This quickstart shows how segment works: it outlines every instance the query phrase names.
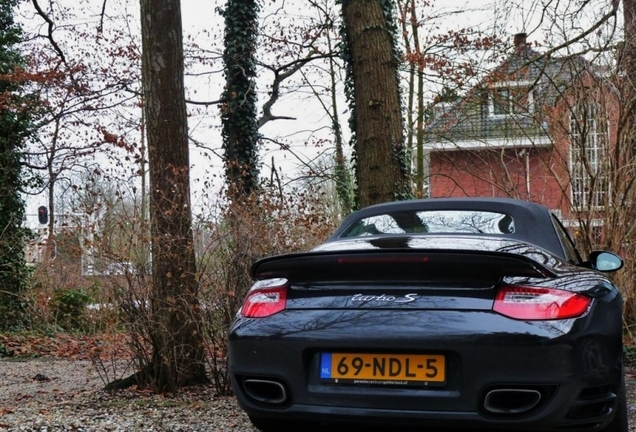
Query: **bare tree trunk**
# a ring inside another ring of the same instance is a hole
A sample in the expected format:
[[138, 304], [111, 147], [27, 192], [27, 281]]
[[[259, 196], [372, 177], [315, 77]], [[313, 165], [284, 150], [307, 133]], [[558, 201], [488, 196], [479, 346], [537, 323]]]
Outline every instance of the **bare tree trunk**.
[[196, 271], [190, 200], [187, 122], [183, 76], [183, 51], [180, 0], [141, 0], [141, 13], [143, 57], [142, 68], [150, 178], [150, 204], [152, 247], [152, 275], [153, 291], [151, 307], [155, 322], [150, 334], [153, 347], [152, 365], [148, 373], [155, 388], [160, 391], [176, 389], [181, 386], [206, 381], [202, 333], [199, 329], [200, 313], [197, 297], [198, 285], [195, 275]]
[[[336, 67], [334, 58], [329, 58], [329, 77], [330, 83], [332, 130], [335, 143], [335, 176], [336, 190], [343, 215], [347, 215], [355, 209], [354, 196], [351, 179], [351, 175], [344, 152], [344, 141], [338, 112], [336, 80]], [[333, 52], [332, 42], [329, 32], [326, 32], [329, 52]]]
[[[401, 28], [405, 45], [406, 54], [406, 58], [408, 65], [408, 85], [407, 96], [406, 119], [406, 147], [409, 154], [409, 167], [411, 168], [413, 156], [413, 146], [415, 131], [414, 105], [415, 99], [415, 79], [416, 63], [421, 60], [417, 53], [413, 51], [411, 44], [411, 37], [409, 37], [408, 24], [412, 28], [418, 23], [412, 24], [415, 18], [412, 12], [412, 0], [397, 0], [398, 7], [400, 16]], [[410, 19], [407, 18], [410, 13]]]
[[414, 41], [415, 55], [418, 60], [417, 69], [417, 76], [418, 80], [417, 89], [417, 133], [416, 156], [416, 196], [421, 199], [424, 195], [424, 122], [424, 80], [423, 57], [419, 39], [419, 34], [418, 30], [419, 26], [415, 1], [410, 0], [411, 26]]
[[395, 28], [392, 24], [392, 11], [387, 9], [387, 3], [376, 0], [349, 0], [343, 2], [342, 9], [349, 50], [353, 83], [353, 96], [355, 103], [355, 144], [358, 187], [358, 198], [360, 207], [382, 202], [410, 197], [408, 158], [404, 142], [400, 95], [397, 70], [398, 62], [395, 46]]

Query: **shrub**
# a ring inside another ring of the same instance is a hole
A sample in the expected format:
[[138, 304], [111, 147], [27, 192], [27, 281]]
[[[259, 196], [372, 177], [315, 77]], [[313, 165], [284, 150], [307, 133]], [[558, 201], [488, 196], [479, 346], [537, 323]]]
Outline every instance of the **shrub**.
[[310, 188], [287, 195], [278, 194], [276, 189], [265, 189], [263, 193], [248, 200], [221, 209], [222, 220], [203, 221], [200, 228], [207, 232], [205, 244], [200, 245], [198, 268], [200, 276], [201, 299], [204, 316], [203, 328], [206, 333], [212, 379], [217, 391], [222, 394], [230, 393], [230, 381], [226, 365], [228, 331], [247, 291], [252, 284], [249, 274], [250, 267], [256, 260], [267, 256], [308, 250], [325, 240], [335, 228], [336, 222], [329, 208], [320, 203], [320, 194]]
[[87, 322], [87, 307], [91, 301], [91, 296], [85, 292], [83, 288], [73, 288], [71, 289], [56, 289], [50, 304], [52, 314], [56, 323], [67, 330], [85, 330]]
[[[230, 394], [231, 389], [227, 364], [227, 344], [228, 330], [245, 295], [252, 283], [249, 274], [249, 269], [255, 260], [271, 255], [307, 250], [325, 240], [335, 227], [335, 221], [328, 207], [320, 203], [321, 194], [306, 188], [303, 193], [281, 194], [278, 189], [268, 189], [264, 188], [259, 195], [240, 203], [234, 202], [230, 205], [213, 203], [207, 207], [208, 213], [215, 216], [208, 218], [200, 217], [195, 225], [197, 268], [199, 284], [199, 303], [189, 307], [200, 308], [201, 314], [193, 310], [192, 319], [200, 319], [196, 326], [205, 336], [208, 366], [215, 389], [220, 394]], [[149, 275], [141, 272], [119, 280], [123, 285], [111, 290], [117, 297], [116, 301], [129, 337], [129, 346], [135, 360], [136, 370], [142, 371], [152, 364], [153, 351], [156, 343], [153, 339], [153, 329], [159, 321], [153, 312], [153, 292]]]

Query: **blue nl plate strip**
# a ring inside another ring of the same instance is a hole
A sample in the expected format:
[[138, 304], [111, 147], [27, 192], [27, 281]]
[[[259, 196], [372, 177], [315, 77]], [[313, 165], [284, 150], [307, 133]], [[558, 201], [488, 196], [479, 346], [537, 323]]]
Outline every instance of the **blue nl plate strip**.
[[320, 378], [331, 378], [331, 373], [332, 357], [331, 353], [322, 353], [321, 356], [320, 374]]

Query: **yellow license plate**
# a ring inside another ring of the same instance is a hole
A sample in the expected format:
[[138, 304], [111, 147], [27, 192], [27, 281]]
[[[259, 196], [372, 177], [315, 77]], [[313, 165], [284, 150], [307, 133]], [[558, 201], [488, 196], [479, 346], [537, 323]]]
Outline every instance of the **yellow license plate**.
[[379, 354], [335, 353], [321, 353], [321, 361], [320, 378], [336, 382], [351, 382], [355, 384], [419, 384], [444, 384], [446, 380], [445, 361], [444, 355]]

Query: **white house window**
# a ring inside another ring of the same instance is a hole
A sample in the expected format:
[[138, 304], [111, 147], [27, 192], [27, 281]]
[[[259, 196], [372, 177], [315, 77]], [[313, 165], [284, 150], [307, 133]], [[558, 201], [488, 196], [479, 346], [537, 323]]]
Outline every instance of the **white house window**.
[[532, 113], [534, 110], [534, 93], [530, 87], [525, 83], [509, 83], [505, 84], [499, 84], [491, 89], [489, 93], [488, 107], [490, 116], [495, 117], [511, 116], [511, 115]]
[[570, 118], [570, 136], [571, 140], [569, 164], [570, 168], [572, 206], [576, 209], [597, 209], [603, 206], [605, 196], [609, 188], [608, 177], [606, 168], [609, 125], [603, 108], [597, 104], [587, 102], [576, 105], [572, 111]]

